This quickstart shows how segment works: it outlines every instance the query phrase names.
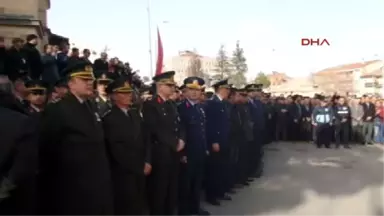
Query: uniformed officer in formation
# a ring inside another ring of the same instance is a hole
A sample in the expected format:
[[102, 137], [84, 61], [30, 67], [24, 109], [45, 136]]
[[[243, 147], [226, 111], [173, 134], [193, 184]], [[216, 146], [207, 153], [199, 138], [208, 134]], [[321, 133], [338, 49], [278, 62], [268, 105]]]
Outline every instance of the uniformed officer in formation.
[[28, 109], [30, 113], [40, 113], [44, 110], [46, 99], [47, 101], [47, 90], [46, 86], [42, 81], [38, 80], [31, 80], [25, 83], [26, 87], [26, 88], [29, 92], [26, 98], [28, 100], [29, 104], [29, 109]]
[[101, 116], [105, 115], [105, 113], [111, 109], [111, 103], [106, 91], [107, 86], [112, 82], [112, 79], [108, 77], [106, 73], [102, 73], [96, 80], [95, 84], [96, 86], [96, 92], [95, 99], [94, 99], [98, 113]]
[[337, 104], [336, 104], [334, 113], [335, 117], [335, 134], [336, 148], [339, 148], [341, 143], [342, 143], [344, 148], [350, 148], [348, 142], [349, 142], [350, 130], [350, 126], [351, 114], [349, 106], [347, 105], [344, 97], [338, 97], [337, 100]]
[[265, 121], [264, 108], [262, 103], [260, 100], [260, 94], [262, 86], [261, 84], [248, 84], [245, 88], [248, 92], [249, 99], [248, 104], [251, 116], [252, 121], [253, 135], [253, 140], [251, 143], [250, 151], [251, 157], [252, 162], [250, 162], [251, 166], [250, 167], [249, 174], [253, 177], [261, 177], [263, 170], [263, 163], [262, 159], [263, 151], [263, 131], [265, 127]]
[[229, 143], [230, 118], [230, 114], [226, 100], [228, 98], [230, 91], [230, 86], [227, 79], [217, 82], [212, 86], [215, 90], [215, 94], [211, 100], [208, 100], [205, 106], [206, 114], [207, 138], [208, 148], [210, 153], [207, 170], [206, 181], [206, 198], [207, 202], [213, 205], [220, 205], [220, 200], [231, 200], [231, 197], [227, 194], [228, 190], [226, 182], [228, 178]]
[[200, 100], [205, 83], [203, 79], [198, 77], [189, 77], [184, 80], [184, 99], [178, 106], [178, 110], [180, 117], [182, 127], [185, 129], [185, 140], [186, 144], [185, 149], [185, 156], [181, 159], [180, 179], [179, 183], [180, 187], [179, 194], [179, 215], [209, 215], [209, 213], [200, 207], [200, 201], [206, 158], [207, 160], [208, 152], [206, 134], [206, 115]]
[[96, 215], [107, 214], [113, 214], [113, 203], [111, 179], [111, 173], [104, 141], [105, 141], [101, 119], [89, 100], [93, 94], [93, 85], [94, 79], [92, 67], [89, 63], [84, 62], [80, 62], [66, 69], [65, 73], [68, 78], [69, 93], [59, 101], [48, 106], [45, 111], [42, 118], [42, 130], [39, 154], [40, 161], [39, 172], [39, 186], [41, 202], [40, 214], [53, 214], [57, 215], [72, 214], [92, 214]]
[[320, 101], [320, 106], [314, 108], [312, 115], [312, 123], [315, 127], [316, 135], [316, 141], [315, 141], [318, 148], [325, 146], [326, 148], [330, 148], [330, 145], [332, 137], [333, 137], [331, 127], [333, 123], [332, 122], [334, 116], [333, 113], [332, 107], [330, 107], [324, 96], [319, 95], [318, 98]]
[[149, 141], [147, 131], [144, 126], [140, 112], [136, 107], [133, 107], [133, 90], [130, 83], [124, 78], [119, 78], [108, 85], [107, 91], [111, 98], [114, 104], [110, 111], [107, 112], [103, 118], [103, 125], [105, 136], [106, 144], [110, 154], [111, 162], [111, 168], [114, 192], [114, 215], [136, 215], [145, 214], [145, 176], [149, 175], [151, 171]]
[[150, 213], [156, 215], [171, 215], [176, 213], [177, 208], [179, 167], [185, 145], [185, 137], [184, 130], [180, 125], [180, 118], [178, 113], [174, 106], [172, 101], [170, 101], [170, 97], [175, 91], [174, 71], [170, 71], [154, 76], [153, 80], [156, 86], [156, 96], [149, 100], [144, 102], [142, 112], [145, 125], [148, 128], [151, 146], [151, 161], [152, 171], [149, 177], [149, 205]]
[[[48, 90], [42, 82], [19, 77], [17, 84], [17, 101], [20, 106], [25, 102], [28, 115], [33, 116], [34, 124], [31, 128], [42, 129], [36, 133], [40, 139], [26, 149], [29, 160], [22, 161], [29, 171], [28, 175], [29, 181], [25, 191], [17, 175], [14, 183], [13, 176], [0, 185], [0, 194], [7, 202], [9, 193], [16, 184], [21, 196], [12, 195], [17, 201], [6, 207], [15, 210], [15, 206], [21, 206], [20, 211], [25, 214], [93, 214], [138, 215], [142, 214], [161, 215], [210, 215], [200, 204], [201, 189], [205, 189], [206, 199], [210, 204], [219, 205], [224, 200], [231, 200], [229, 194], [234, 193], [236, 188], [247, 186], [254, 176], [260, 176], [262, 169], [262, 157], [263, 135], [266, 117], [265, 105], [260, 100], [262, 86], [253, 84], [241, 89], [231, 88], [227, 80], [218, 81], [213, 85], [215, 92], [212, 97], [202, 97], [204, 93], [204, 80], [199, 77], [188, 77], [182, 86], [183, 96], [178, 105], [172, 99], [176, 92], [173, 70], [154, 76], [150, 90], [144, 85], [142, 89], [129, 81], [129, 77], [107, 77], [102, 74], [95, 79], [91, 64], [80, 61], [71, 65], [63, 71], [64, 76]], [[137, 105], [133, 100], [139, 98], [136, 90], [140, 90], [143, 96]], [[50, 93], [47, 105], [44, 103], [47, 91]], [[14, 211], [0, 211], [6, 213], [14, 213]], [[35, 206], [37, 211], [29, 208]]]

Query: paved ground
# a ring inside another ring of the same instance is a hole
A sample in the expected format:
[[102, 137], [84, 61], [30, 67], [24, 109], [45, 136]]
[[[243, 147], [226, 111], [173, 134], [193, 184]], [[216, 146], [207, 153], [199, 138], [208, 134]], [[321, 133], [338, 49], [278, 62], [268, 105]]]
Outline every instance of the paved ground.
[[223, 202], [221, 207], [205, 206], [211, 213], [217, 215], [383, 215], [383, 161], [383, 146], [371, 146], [367, 147], [357, 146], [352, 149], [318, 149], [309, 144], [278, 143], [267, 146], [265, 153], [265, 173], [263, 177], [257, 180], [249, 187], [239, 190], [237, 194], [233, 196], [233, 201]]

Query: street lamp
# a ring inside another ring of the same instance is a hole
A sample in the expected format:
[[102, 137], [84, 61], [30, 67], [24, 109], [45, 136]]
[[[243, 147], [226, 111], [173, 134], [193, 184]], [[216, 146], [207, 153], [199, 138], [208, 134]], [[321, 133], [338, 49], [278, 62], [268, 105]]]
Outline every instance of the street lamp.
[[150, 6], [151, 0], [148, 0], [147, 3], [147, 7], [148, 25], [148, 36], [149, 42], [148, 40], [149, 46], [149, 58], [150, 72], [151, 78], [153, 75], [153, 64], [152, 47], [152, 36], [151, 31], [152, 33], [151, 22], [151, 15]]

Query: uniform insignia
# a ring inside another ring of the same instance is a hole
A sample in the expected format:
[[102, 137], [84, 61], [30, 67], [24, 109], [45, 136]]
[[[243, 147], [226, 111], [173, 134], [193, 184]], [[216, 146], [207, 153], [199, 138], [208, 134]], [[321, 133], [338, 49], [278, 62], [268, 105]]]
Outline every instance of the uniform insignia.
[[96, 111], [95, 113], [96, 121], [99, 122], [101, 121], [101, 119], [98, 113]]
[[61, 99], [62, 98], [57, 98], [52, 100], [51, 99], [50, 103], [56, 103], [60, 101]]
[[85, 71], [88, 72], [93, 72], [93, 70], [92, 66], [85, 66]]
[[157, 102], [161, 104], [162, 103], [164, 102], [162, 100], [159, 96], [157, 99]]
[[347, 107], [343, 107], [343, 110], [347, 110]]
[[328, 111], [328, 108], [325, 108], [325, 111]]
[[[102, 119], [103, 118], [108, 115], [111, 111], [112, 110], [108, 110], [102, 115]], [[98, 115], [97, 114], [97, 116], [98, 116]]]
[[100, 99], [98, 97], [94, 100], [98, 103], [100, 102]]

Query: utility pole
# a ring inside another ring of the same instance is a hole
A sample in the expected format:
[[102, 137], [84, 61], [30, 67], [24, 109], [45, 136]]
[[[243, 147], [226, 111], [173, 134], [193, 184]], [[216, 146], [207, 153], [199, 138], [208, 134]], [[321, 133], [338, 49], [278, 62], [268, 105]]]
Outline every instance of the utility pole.
[[152, 36], [151, 19], [151, 12], [150, 10], [151, 0], [147, 0], [147, 6], [148, 24], [148, 36], [149, 42], [148, 40], [149, 50], [149, 60], [150, 72], [150, 76], [153, 77], [153, 63], [152, 46]]

